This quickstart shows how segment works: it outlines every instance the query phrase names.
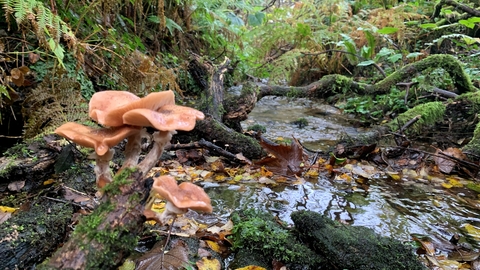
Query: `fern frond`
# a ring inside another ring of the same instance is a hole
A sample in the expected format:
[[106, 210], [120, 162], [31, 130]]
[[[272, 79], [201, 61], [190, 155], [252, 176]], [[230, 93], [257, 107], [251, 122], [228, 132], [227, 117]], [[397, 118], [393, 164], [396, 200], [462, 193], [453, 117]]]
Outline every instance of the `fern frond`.
[[[50, 9], [46, 8], [42, 2], [38, 0], [0, 0], [0, 3], [5, 11], [5, 16], [8, 23], [11, 15], [13, 15], [18, 25], [23, 25], [32, 30], [35, 34], [40, 43], [48, 49], [53, 50], [52, 48], [56, 48], [63, 34], [67, 34], [67, 38], [70, 48], [76, 41], [76, 40], [72, 31], [68, 25], [57, 15], [52, 13]], [[50, 46], [46, 39], [51, 38], [55, 41], [55, 46]], [[55, 55], [58, 59], [60, 64], [64, 60], [59, 58], [59, 54], [55, 52]]]
[[12, 1], [12, 7], [15, 13], [14, 12], [15, 19], [16, 17], [17, 24], [22, 24], [27, 17], [28, 13], [31, 9], [30, 10], [28, 9], [28, 5], [22, 0], [15, 0], [17, 1]]
[[37, 35], [41, 35], [42, 34], [38, 33], [40, 31], [45, 31], [42, 29], [46, 29], [47, 25], [47, 21], [46, 20], [47, 16], [46, 13], [45, 8], [43, 5], [39, 5], [37, 9], [37, 19], [38, 23]]
[[57, 127], [66, 122], [81, 122], [86, 123], [90, 121], [87, 112], [88, 103], [81, 95], [81, 86], [75, 78], [63, 78], [56, 76], [46, 76], [43, 82], [33, 89], [30, 95], [27, 96], [24, 102], [24, 107], [23, 114], [27, 121], [24, 128], [24, 138], [32, 138], [40, 134], [44, 134], [52, 132]]
[[306, 50], [295, 49], [285, 53], [272, 63], [271, 62], [270, 79], [275, 82], [280, 83], [282, 82], [279, 80], [289, 80], [291, 75], [298, 67], [298, 57], [302, 56], [302, 52], [306, 52]]

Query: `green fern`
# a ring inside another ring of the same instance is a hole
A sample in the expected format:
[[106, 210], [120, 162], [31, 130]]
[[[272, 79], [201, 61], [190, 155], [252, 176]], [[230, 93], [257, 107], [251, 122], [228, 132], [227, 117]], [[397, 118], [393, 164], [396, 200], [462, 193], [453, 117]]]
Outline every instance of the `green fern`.
[[[69, 45], [75, 44], [76, 38], [69, 26], [57, 15], [52, 13], [50, 9], [46, 8], [43, 3], [35, 0], [0, 0], [0, 3], [5, 12], [5, 17], [8, 24], [8, 28], [10, 31], [10, 18], [14, 16], [17, 25], [22, 26], [26, 29], [30, 28], [35, 34], [40, 43], [53, 52], [57, 58], [59, 63], [63, 68], [63, 61], [62, 54], [58, 54], [59, 43], [62, 36], [64, 36], [66, 41], [70, 43]], [[53, 47], [51, 43], [50, 39], [53, 39], [54, 45]]]
[[66, 122], [91, 123], [87, 113], [88, 107], [86, 100], [82, 98], [79, 83], [75, 78], [67, 78], [58, 76], [46, 76], [41, 84], [32, 90], [31, 94], [26, 97], [23, 107], [23, 115], [27, 120], [24, 129], [24, 138], [32, 138], [41, 134], [51, 133], [56, 128]]
[[298, 67], [298, 59], [302, 56], [302, 52], [307, 52], [306, 50], [294, 49], [285, 53], [272, 63], [270, 73], [270, 79], [275, 82], [281, 83], [281, 80], [285, 80], [285, 78], [289, 79], [292, 72], [294, 72]]

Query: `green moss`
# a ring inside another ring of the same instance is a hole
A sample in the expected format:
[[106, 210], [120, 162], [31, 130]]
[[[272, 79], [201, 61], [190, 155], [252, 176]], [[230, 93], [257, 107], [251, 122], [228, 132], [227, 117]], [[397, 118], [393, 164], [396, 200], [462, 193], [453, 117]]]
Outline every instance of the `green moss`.
[[7, 177], [11, 170], [19, 165], [19, 161], [16, 160], [17, 157], [13, 156], [8, 156], [10, 157], [3, 157], [8, 160], [3, 162], [2, 161], [2, 165], [0, 165], [0, 178]]
[[252, 131], [264, 133], [266, 132], [266, 130], [265, 126], [259, 124], [255, 124], [253, 125], [248, 127], [247, 130], [248, 131]]
[[432, 125], [436, 122], [442, 119], [446, 109], [446, 107], [443, 103], [439, 102], [431, 102], [427, 103], [418, 105], [411, 109], [401, 114], [393, 121], [388, 124], [392, 130], [396, 130], [398, 127], [403, 125], [407, 122], [415, 117], [415, 116], [419, 115], [422, 117], [406, 131], [408, 132], [406, 133], [415, 134], [419, 133], [425, 126]]
[[266, 258], [278, 260], [288, 264], [293, 263], [318, 267], [322, 260], [313, 252], [296, 239], [290, 232], [290, 231], [279, 225], [271, 214], [254, 210], [247, 210], [241, 215], [237, 213], [233, 215], [232, 219], [234, 223], [233, 236], [233, 250], [247, 249], [249, 252], [260, 254]]
[[103, 189], [103, 190], [106, 194], [113, 195], [117, 195], [121, 193], [120, 188], [121, 186], [128, 185], [134, 182], [132, 181], [134, 180], [129, 179], [129, 177], [132, 173], [136, 171], [136, 168], [125, 168], [119, 173], [121, 174], [116, 175], [111, 183], [106, 185]]
[[465, 186], [469, 189], [474, 191], [478, 193], [480, 193], [480, 184], [475, 183], [471, 182], [473, 183], [469, 183]]
[[480, 109], [480, 91], [476, 91], [474, 92], [470, 92], [460, 95], [455, 99], [457, 100], [464, 101], [470, 104], [472, 104], [472, 113], [475, 113], [479, 111]]
[[260, 92], [260, 87], [257, 85], [251, 82], [246, 82], [243, 86], [240, 97], [249, 96], [254, 93], [258, 95]]
[[[5, 257], [0, 260], [2, 263], [2, 269], [29, 269], [33, 265], [44, 259], [42, 256], [49, 252], [53, 252], [64, 239], [68, 224], [74, 211], [72, 205], [58, 202], [39, 197], [30, 202], [30, 209], [22, 211], [17, 211], [11, 218], [0, 225], [0, 249]], [[24, 193], [25, 197], [32, 194]], [[43, 252], [35, 252], [39, 250], [43, 250]], [[28, 201], [24, 198], [23, 202]], [[30, 196], [29, 200], [33, 200]]]
[[304, 95], [299, 89], [292, 87], [286, 94], [287, 97], [293, 98], [305, 96]]
[[473, 136], [469, 143], [462, 148], [462, 151], [470, 152], [474, 154], [479, 154], [480, 152], [480, 122], [478, 123], [477, 123]]
[[[82, 236], [84, 240], [80, 245], [80, 249], [85, 250], [88, 257], [86, 269], [92, 269], [109, 268], [113, 266], [119, 250], [124, 250], [127, 246], [127, 252], [131, 252], [138, 242], [138, 238], [133, 234], [129, 233], [128, 229], [121, 226], [113, 226], [111, 227], [104, 222], [109, 213], [115, 209], [114, 205], [108, 201], [103, 203], [88, 216], [84, 217], [76, 228], [72, 237]], [[103, 262], [104, 264], [100, 266], [97, 262]], [[110, 263], [113, 265], [105, 265]]]
[[324, 217], [320, 214], [312, 211], [296, 211], [291, 216], [300, 238], [319, 254], [325, 257], [328, 262], [329, 269], [352, 269], [363, 270], [372, 269], [421, 270], [426, 269], [417, 259], [411, 249], [405, 246], [397, 240], [381, 236], [375, 233], [370, 228], [362, 227], [346, 226]]
[[332, 87], [332, 92], [337, 93], [348, 93], [352, 85], [352, 83], [353, 79], [345, 76], [339, 75], [333, 74], [335, 75], [331, 75], [323, 76], [327, 78], [326, 79], [330, 76], [334, 76], [335, 82], [331, 87]]
[[300, 118], [292, 122], [292, 124], [296, 125], [297, 127], [301, 129], [309, 125], [309, 123], [307, 119], [302, 117], [303, 118]]

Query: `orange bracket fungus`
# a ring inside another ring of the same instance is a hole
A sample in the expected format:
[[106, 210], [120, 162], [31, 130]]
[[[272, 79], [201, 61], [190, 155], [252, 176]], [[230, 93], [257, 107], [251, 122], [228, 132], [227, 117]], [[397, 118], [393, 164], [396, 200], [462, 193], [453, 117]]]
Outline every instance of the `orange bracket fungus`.
[[189, 182], [183, 182], [179, 186], [173, 177], [169, 176], [154, 177], [154, 183], [152, 188], [152, 192], [155, 192], [167, 201], [165, 209], [157, 219], [164, 225], [170, 218], [174, 217], [178, 214], [184, 214], [190, 209], [196, 211], [211, 213], [212, 211], [211, 201], [209, 197], [201, 187]]

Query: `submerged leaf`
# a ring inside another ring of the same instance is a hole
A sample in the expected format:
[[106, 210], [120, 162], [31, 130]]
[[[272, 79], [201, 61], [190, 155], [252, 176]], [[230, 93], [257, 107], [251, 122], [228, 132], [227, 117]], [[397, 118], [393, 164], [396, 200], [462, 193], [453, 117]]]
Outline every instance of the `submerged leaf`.
[[474, 226], [470, 224], [466, 224], [464, 227], [464, 228], [468, 233], [471, 236], [476, 240], [480, 240], [480, 230], [479, 228]]

